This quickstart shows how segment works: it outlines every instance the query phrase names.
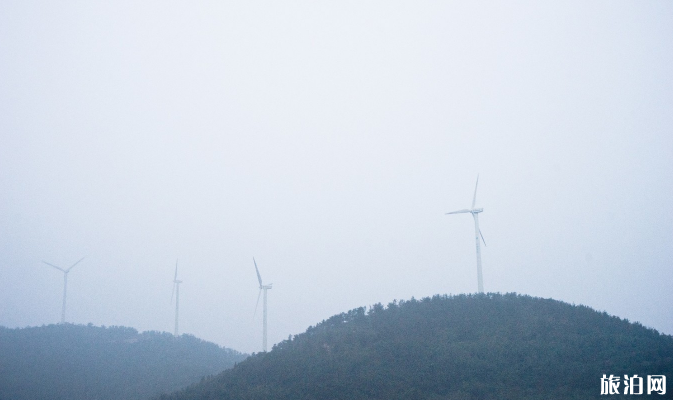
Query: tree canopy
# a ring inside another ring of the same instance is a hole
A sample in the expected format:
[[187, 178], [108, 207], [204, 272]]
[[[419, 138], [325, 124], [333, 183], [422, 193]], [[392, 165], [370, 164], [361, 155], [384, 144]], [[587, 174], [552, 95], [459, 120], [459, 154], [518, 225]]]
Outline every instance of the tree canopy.
[[255, 354], [232, 369], [176, 393], [161, 396], [161, 400], [214, 399], [293, 399], [382, 399], [593, 399], [600, 396], [602, 374], [673, 375], [673, 337], [587, 307], [568, 304], [558, 301], [514, 294], [479, 294], [475, 295], [441, 296], [359, 308], [334, 316], [275, 346], [270, 352]]
[[232, 366], [247, 356], [188, 335], [177, 337], [167, 333], [153, 332], [138, 333], [134, 328], [120, 327], [100, 327], [88, 325], [61, 324], [17, 329], [0, 328], [0, 399], [24, 400], [76, 400], [80, 399], [121, 400], [143, 399], [179, 389]]

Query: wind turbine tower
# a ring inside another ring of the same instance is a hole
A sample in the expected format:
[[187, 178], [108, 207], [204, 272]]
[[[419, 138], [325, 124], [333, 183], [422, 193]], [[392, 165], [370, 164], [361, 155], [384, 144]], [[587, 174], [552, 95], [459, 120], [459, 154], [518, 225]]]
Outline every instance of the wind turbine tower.
[[176, 300], [175, 309], [175, 322], [174, 337], [178, 337], [179, 333], [178, 329], [179, 317], [179, 285], [183, 282], [177, 279], [178, 269], [178, 262], [176, 259], [176, 264], [173, 284], [173, 290], [172, 292], [171, 303], [174, 295]]
[[258, 297], [255, 309], [255, 315], [259, 300], [260, 296], [263, 290], [264, 295], [263, 300], [263, 352], [267, 352], [267, 290], [272, 289], [272, 284], [264, 285], [255, 260], [253, 256], [253, 260], [255, 267], [259, 283], [259, 290]]
[[62, 305], [61, 324], [65, 323], [66, 305], [67, 283], [68, 274], [70, 270], [84, 259], [83, 257], [75, 263], [68, 268], [64, 269], [45, 261], [42, 262], [53, 267], [63, 272], [64, 274], [64, 281], [63, 296]]
[[472, 214], [474, 220], [475, 226], [476, 253], [477, 261], [478, 292], [483, 294], [483, 285], [482, 268], [481, 261], [480, 238], [486, 246], [485, 241], [479, 227], [478, 214], [483, 212], [483, 208], [475, 208], [478, 183], [479, 176], [478, 175], [477, 180], [475, 187], [474, 195], [472, 204], [471, 209], [465, 209], [447, 213], [446, 214], [451, 214], [468, 213]]

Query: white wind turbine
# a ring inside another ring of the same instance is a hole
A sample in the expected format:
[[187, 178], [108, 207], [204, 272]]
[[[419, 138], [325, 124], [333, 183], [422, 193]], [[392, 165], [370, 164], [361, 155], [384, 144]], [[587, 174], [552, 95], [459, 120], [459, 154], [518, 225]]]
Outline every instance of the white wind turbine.
[[263, 290], [264, 294], [263, 303], [263, 351], [266, 352], [267, 350], [267, 290], [272, 288], [272, 284], [267, 285], [263, 285], [262, 279], [255, 260], [253, 256], [253, 260], [255, 267], [259, 283], [259, 292], [254, 314], [256, 315], [256, 312], [259, 301], [260, 296]]
[[445, 214], [471, 213], [473, 217], [475, 224], [475, 232], [476, 248], [477, 264], [478, 286], [478, 292], [483, 294], [483, 286], [482, 269], [481, 262], [480, 237], [486, 246], [485, 241], [479, 227], [478, 217], [478, 213], [483, 212], [483, 208], [475, 208], [477, 190], [479, 175], [475, 186], [475, 190], [471, 209], [465, 209], [447, 213]]
[[171, 299], [171, 304], [173, 299], [173, 295], [175, 295], [176, 302], [175, 315], [175, 323], [174, 336], [178, 338], [178, 332], [179, 310], [179, 286], [183, 281], [177, 279], [178, 269], [178, 260], [176, 260], [176, 264], [173, 284], [173, 289]]
[[61, 323], [65, 323], [66, 303], [67, 286], [67, 282], [68, 274], [70, 270], [84, 259], [84, 257], [79, 260], [68, 268], [64, 269], [45, 261], [42, 262], [53, 267], [63, 272], [64, 274], [64, 286], [63, 293], [62, 308]]

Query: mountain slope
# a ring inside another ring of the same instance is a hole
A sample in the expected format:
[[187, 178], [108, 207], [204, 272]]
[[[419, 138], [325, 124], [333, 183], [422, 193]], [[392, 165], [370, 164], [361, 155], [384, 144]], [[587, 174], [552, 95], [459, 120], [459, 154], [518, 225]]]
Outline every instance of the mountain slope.
[[512, 294], [442, 296], [374, 306], [368, 311], [361, 308], [337, 315], [278, 345], [270, 352], [255, 355], [222, 374], [161, 399], [438, 399], [591, 399], [600, 397], [600, 378], [605, 374], [673, 375], [673, 337], [588, 308], [550, 300]]
[[207, 375], [218, 373], [244, 359], [245, 355], [187, 335], [176, 338], [167, 333], [151, 332], [138, 333], [135, 329], [120, 327], [101, 327], [65, 324], [17, 329], [0, 328], [0, 400], [45, 399], [55, 400], [62, 399], [74, 400], [79, 399], [144, 399], [181, 388], [198, 381]]

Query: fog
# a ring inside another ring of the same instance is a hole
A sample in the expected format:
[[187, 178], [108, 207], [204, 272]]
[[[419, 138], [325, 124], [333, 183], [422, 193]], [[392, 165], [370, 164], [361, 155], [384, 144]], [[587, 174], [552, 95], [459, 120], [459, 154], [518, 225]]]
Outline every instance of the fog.
[[269, 347], [335, 314], [357, 307], [440, 294], [477, 292], [474, 226], [471, 216], [444, 213], [470, 207], [478, 174], [477, 207], [484, 207], [479, 220], [487, 246], [482, 248], [484, 285], [486, 292], [513, 292], [583, 304], [673, 335], [673, 113], [673, 3], [667, 1], [453, 2], [115, 2], [111, 3], [2, 1], [0, 9], [0, 325], [16, 328], [60, 322], [63, 274], [42, 261], [66, 267], [85, 257], [68, 275], [67, 322], [130, 326], [140, 330], [173, 331], [172, 279], [177, 259], [180, 279], [180, 331], [247, 353], [262, 350], [261, 306], [253, 318], [259, 288], [253, 264], [254, 256], [265, 283], [274, 283], [268, 294]]

